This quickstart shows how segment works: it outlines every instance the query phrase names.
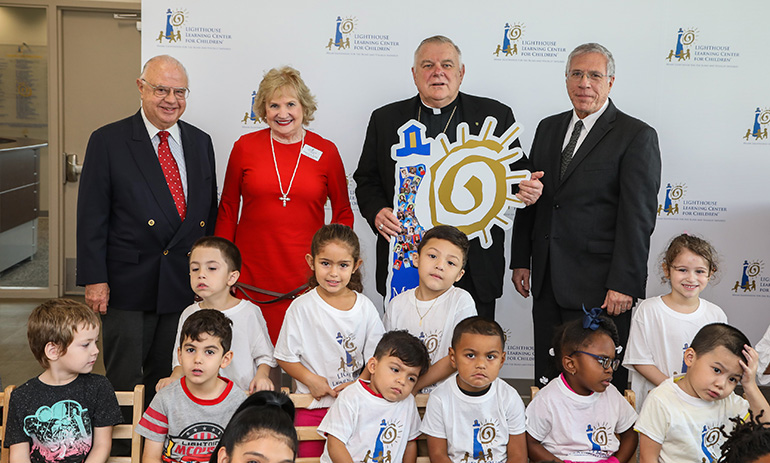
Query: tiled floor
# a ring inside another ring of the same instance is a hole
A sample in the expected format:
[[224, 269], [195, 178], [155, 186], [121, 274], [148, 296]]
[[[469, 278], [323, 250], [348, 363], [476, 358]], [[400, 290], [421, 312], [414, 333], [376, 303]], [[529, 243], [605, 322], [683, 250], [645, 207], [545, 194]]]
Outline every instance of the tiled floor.
[[[3, 387], [10, 385], [19, 385], [42, 372], [42, 368], [32, 354], [29, 348], [26, 335], [26, 324], [28, 316], [35, 307], [44, 300], [26, 300], [0, 299], [0, 377]], [[101, 352], [94, 369], [94, 373], [105, 374]]]

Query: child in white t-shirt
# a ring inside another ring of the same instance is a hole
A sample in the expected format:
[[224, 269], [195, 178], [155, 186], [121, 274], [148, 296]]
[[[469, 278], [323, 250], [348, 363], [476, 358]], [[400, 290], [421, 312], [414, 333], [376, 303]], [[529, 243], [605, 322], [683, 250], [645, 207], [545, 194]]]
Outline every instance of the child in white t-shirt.
[[[725, 432], [731, 430], [730, 419], [736, 417], [746, 418], [749, 410], [756, 416], [763, 413], [762, 421], [766, 422], [770, 407], [755, 382], [759, 355], [750, 345], [745, 335], [735, 328], [720, 322], [704, 326], [696, 335], [683, 356], [688, 368], [684, 376], [666, 380], [649, 394], [635, 427], [640, 434], [640, 463], [696, 463], [721, 461], [724, 440], [723, 427]], [[746, 400], [733, 393], [738, 383], [742, 384]]]
[[416, 389], [423, 393], [430, 393], [438, 382], [442, 382], [454, 372], [449, 360], [448, 353], [454, 328], [463, 319], [477, 315], [475, 304], [469, 292], [452, 285], [463, 276], [469, 248], [469, 242], [466, 235], [456, 227], [445, 225], [439, 225], [425, 233], [417, 249], [417, 266], [419, 277], [419, 287], [402, 292], [390, 301], [383, 319], [385, 330], [405, 329], [424, 343], [430, 355], [431, 367], [420, 379]]
[[[295, 425], [300, 426], [318, 426], [339, 393], [357, 379], [367, 359], [371, 357], [384, 331], [378, 312], [370, 300], [360, 293], [363, 289], [359, 268], [362, 263], [358, 238], [350, 227], [338, 224], [329, 224], [320, 228], [312, 238], [311, 252], [305, 257], [313, 273], [309, 284], [313, 289], [294, 300], [287, 311], [275, 348], [275, 357], [282, 369], [295, 379], [297, 393], [310, 393], [315, 399], [307, 409], [297, 410]], [[323, 451], [323, 441], [306, 441], [299, 444], [298, 457], [319, 457]], [[368, 380], [368, 371], [363, 374]]]
[[662, 268], [665, 279], [671, 283], [671, 292], [665, 295], [644, 300], [634, 309], [623, 365], [631, 371], [631, 384], [636, 396], [637, 410], [641, 410], [644, 401], [651, 390], [666, 379], [686, 372], [683, 354], [699, 329], [708, 324], [718, 322], [727, 323], [727, 318], [724, 312], [714, 304], [699, 298], [700, 294], [717, 272], [717, 255], [713, 247], [706, 240], [683, 233], [672, 240], [663, 256]]
[[[233, 381], [240, 389], [250, 393], [261, 390], [273, 390], [273, 384], [269, 378], [270, 369], [277, 365], [273, 357], [273, 346], [269, 337], [265, 321], [259, 307], [249, 301], [237, 299], [229, 292], [240, 276], [241, 256], [236, 246], [228, 240], [220, 237], [210, 236], [201, 238], [194, 243], [190, 256], [190, 280], [193, 291], [202, 298], [201, 302], [194, 303], [185, 309], [180, 316], [176, 338], [174, 346], [180, 346], [180, 334], [184, 323], [190, 315], [203, 309], [217, 309], [232, 321], [232, 346], [233, 358], [229, 365], [222, 370], [221, 375]], [[170, 377], [161, 379], [156, 386], [157, 391], [183, 376], [176, 348], [173, 353], [172, 373]]]
[[526, 411], [528, 452], [532, 461], [553, 460], [568, 462], [591, 462], [626, 463], [634, 456], [638, 438], [632, 427], [638, 414], [611, 383], [613, 373], [620, 364], [615, 354], [618, 341], [617, 328], [611, 319], [603, 315], [601, 308], [594, 308], [582, 319], [577, 319], [560, 326], [555, 333], [553, 342], [556, 362], [561, 372], [559, 377], [551, 381], [533, 398]]
[[420, 431], [426, 434], [430, 460], [435, 463], [448, 462], [496, 462], [527, 463], [527, 446], [525, 436], [525, 410], [524, 405], [516, 390], [497, 376], [505, 360], [504, 333], [499, 324], [475, 315], [462, 321], [454, 329], [449, 356], [450, 361], [457, 373], [436, 387], [430, 395]]
[[417, 453], [416, 439], [420, 434], [420, 420], [414, 397], [411, 393], [418, 381], [419, 376], [427, 371], [430, 365], [427, 350], [421, 341], [406, 331], [391, 331], [384, 334], [377, 346], [373, 357], [369, 359], [366, 366], [371, 378], [368, 382], [361, 379], [341, 392], [318, 428], [318, 433], [326, 437], [326, 445], [320, 463], [378, 462], [401, 463], [415, 463]]

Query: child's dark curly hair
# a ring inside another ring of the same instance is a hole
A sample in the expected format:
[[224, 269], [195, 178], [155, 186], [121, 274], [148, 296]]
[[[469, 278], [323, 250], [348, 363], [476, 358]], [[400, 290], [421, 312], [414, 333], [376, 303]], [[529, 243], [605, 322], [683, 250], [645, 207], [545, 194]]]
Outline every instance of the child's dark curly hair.
[[608, 335], [612, 340], [616, 347], [619, 345], [619, 338], [616, 325], [607, 315], [599, 315], [593, 318], [598, 322], [598, 326], [594, 329], [590, 328], [584, 328], [584, 320], [591, 315], [586, 315], [584, 318], [573, 320], [557, 327], [552, 342], [554, 353], [554, 366], [558, 372], [563, 372], [562, 357], [570, 355], [577, 350], [580, 350], [590, 344], [591, 338], [597, 334], [602, 333]]
[[755, 417], [751, 411], [749, 411], [749, 420], [745, 421], [739, 417], [729, 419], [735, 423], [733, 431], [728, 435], [724, 430], [724, 424], [721, 428], [721, 432], [727, 439], [721, 446], [722, 457], [718, 460], [721, 463], [750, 463], [755, 461], [764, 456], [770, 455], [770, 423], [760, 421], [765, 410], [763, 410]]

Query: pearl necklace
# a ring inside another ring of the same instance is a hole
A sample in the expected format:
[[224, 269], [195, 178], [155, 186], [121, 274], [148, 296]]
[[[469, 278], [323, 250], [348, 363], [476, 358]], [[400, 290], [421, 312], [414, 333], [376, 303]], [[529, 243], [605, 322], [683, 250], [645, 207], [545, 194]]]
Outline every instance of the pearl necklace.
[[286, 207], [286, 202], [291, 200], [288, 196], [293, 184], [295, 177], [302, 155], [302, 149], [304, 148], [304, 144], [305, 132], [303, 131], [300, 150], [293, 174], [290, 180], [290, 182], [287, 190], [284, 193], [282, 186], [282, 182], [279, 171], [275, 152], [273, 138], [271, 129], [270, 134], [270, 141], [274, 165], [278, 181], [281, 194], [279, 200], [283, 202], [283, 207]]

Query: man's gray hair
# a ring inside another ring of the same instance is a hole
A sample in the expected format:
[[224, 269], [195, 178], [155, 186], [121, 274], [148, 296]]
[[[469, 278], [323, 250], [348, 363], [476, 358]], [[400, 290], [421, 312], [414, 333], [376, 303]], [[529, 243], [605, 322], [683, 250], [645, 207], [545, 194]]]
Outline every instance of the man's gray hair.
[[572, 59], [577, 56], [589, 53], [599, 53], [605, 56], [607, 63], [606, 73], [609, 78], [615, 75], [615, 62], [612, 53], [605, 47], [597, 43], [585, 43], [575, 48], [569, 55], [567, 60], [565, 73], [569, 74]]
[[144, 78], [147, 69], [151, 63], [161, 62], [167, 64], [175, 65], [178, 69], [182, 71], [189, 86], [189, 77], [186, 69], [180, 61], [169, 55], [166, 54], [162, 55], [158, 55], [151, 58], [143, 65], [142, 71], [140, 75], [140, 79]]
[[458, 57], [458, 61], [457, 65], [462, 67], [462, 55], [461, 51], [457, 45], [449, 38], [445, 36], [441, 35], [434, 35], [436, 36], [429, 37], [421, 41], [414, 53], [414, 66], [417, 67], [418, 63], [417, 64], [418, 55], [421, 49], [424, 45], [431, 44], [448, 44], [452, 45], [457, 53]]

